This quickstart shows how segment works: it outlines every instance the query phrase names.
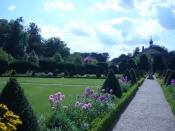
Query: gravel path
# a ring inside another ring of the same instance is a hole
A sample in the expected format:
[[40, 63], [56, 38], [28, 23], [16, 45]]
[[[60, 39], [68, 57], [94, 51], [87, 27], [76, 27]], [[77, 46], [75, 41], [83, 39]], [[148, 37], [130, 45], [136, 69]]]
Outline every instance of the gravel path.
[[145, 79], [144, 83], [142, 85], [139, 89], [134, 98], [130, 103], [124, 112], [120, 117], [118, 121], [113, 128], [112, 131], [175, 131], [175, 117], [172, 112], [169, 105], [164, 96], [161, 88], [156, 79], [154, 80]]

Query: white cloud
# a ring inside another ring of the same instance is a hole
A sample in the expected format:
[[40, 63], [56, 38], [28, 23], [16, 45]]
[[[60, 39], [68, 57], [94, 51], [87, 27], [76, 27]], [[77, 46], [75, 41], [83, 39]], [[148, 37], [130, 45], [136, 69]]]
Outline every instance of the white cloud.
[[8, 10], [12, 11], [15, 10], [16, 7], [14, 5], [10, 5], [8, 8]]
[[64, 40], [64, 36], [63, 33], [59, 28], [55, 27], [52, 25], [43, 26], [39, 25], [39, 28], [41, 28], [41, 35], [46, 39], [53, 37], [58, 37], [62, 39], [60, 40]]
[[104, 4], [99, 2], [95, 2], [95, 6], [100, 10], [105, 11], [109, 9], [111, 9], [117, 11], [125, 11], [123, 12], [130, 10], [132, 10], [134, 8], [135, 4], [133, 0], [126, 0], [128, 1], [120, 0], [106, 0], [106, 4], [105, 2]]
[[62, 1], [64, 0], [46, 0], [48, 1], [44, 3], [45, 8], [48, 9], [55, 9], [68, 10], [72, 10], [74, 7], [72, 3], [68, 2], [66, 3]]
[[76, 20], [71, 22], [65, 26], [65, 31], [66, 33], [70, 33], [76, 36], [82, 37], [83, 36], [89, 36], [94, 35], [94, 33], [91, 27], [87, 26], [83, 21], [80, 21]]

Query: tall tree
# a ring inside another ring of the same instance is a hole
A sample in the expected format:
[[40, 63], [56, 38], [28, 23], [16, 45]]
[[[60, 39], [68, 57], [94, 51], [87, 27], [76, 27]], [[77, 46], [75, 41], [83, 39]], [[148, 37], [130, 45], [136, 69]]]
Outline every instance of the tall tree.
[[8, 24], [6, 42], [3, 46], [3, 48], [7, 53], [11, 53], [11, 55], [15, 58], [22, 58], [24, 54], [24, 49], [26, 45], [26, 33], [24, 32], [22, 23], [23, 21], [22, 17], [20, 17], [15, 20], [11, 20]]
[[138, 47], [137, 46], [133, 52], [133, 57], [134, 57], [138, 54], [140, 53], [140, 48]]
[[41, 50], [42, 44], [42, 38], [40, 34], [41, 30], [35, 23], [31, 22], [30, 22], [26, 29], [28, 34], [28, 45], [26, 50], [28, 54], [29, 53], [33, 51], [33, 49], [36, 53], [36, 54], [40, 55], [42, 54]]
[[59, 52], [62, 57], [63, 58], [69, 55], [70, 55], [70, 50], [67, 46], [67, 44], [63, 41], [61, 41], [61, 39], [56, 37], [52, 37], [45, 41], [44, 50], [44, 56], [48, 56], [51, 57], [57, 52]]

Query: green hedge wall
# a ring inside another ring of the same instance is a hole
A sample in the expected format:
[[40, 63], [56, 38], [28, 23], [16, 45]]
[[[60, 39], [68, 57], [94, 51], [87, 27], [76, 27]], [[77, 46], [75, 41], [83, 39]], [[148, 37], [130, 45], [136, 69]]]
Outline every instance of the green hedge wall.
[[0, 59], [0, 75], [6, 72], [8, 68], [8, 62], [6, 60], [2, 59]]

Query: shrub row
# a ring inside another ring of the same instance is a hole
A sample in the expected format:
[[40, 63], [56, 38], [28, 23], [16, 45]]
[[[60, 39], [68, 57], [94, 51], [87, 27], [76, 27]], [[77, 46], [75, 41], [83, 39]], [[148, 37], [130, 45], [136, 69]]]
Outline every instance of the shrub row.
[[162, 90], [166, 99], [168, 102], [174, 115], [175, 115], [175, 101], [172, 96], [167, 86], [164, 84], [163, 83], [160, 78], [157, 78], [158, 81], [162, 88]]
[[111, 110], [108, 114], [103, 114], [99, 117], [93, 120], [93, 121], [90, 125], [89, 131], [95, 131], [108, 130], [110, 129], [112, 125], [110, 124], [113, 124], [117, 118], [126, 107], [135, 95], [138, 89], [139, 85], [141, 85], [143, 83], [144, 79], [145, 78], [141, 78], [138, 82], [140, 84], [134, 84], [127, 92], [122, 95], [122, 96], [116, 104], [116, 105], [115, 109]]

